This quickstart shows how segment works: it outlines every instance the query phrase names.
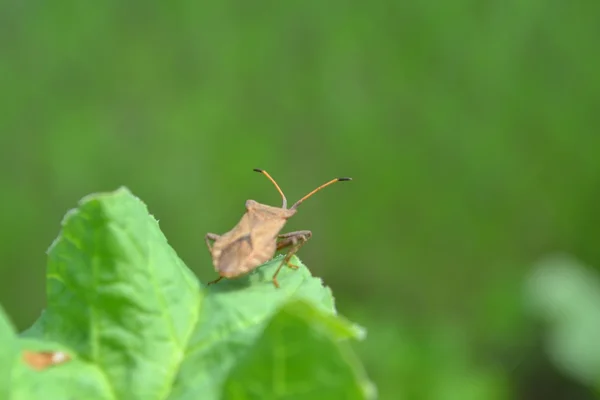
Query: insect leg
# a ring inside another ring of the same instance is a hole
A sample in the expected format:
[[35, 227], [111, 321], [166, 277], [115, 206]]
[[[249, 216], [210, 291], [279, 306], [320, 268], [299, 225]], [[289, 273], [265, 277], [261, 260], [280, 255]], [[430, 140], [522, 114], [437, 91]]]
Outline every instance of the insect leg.
[[222, 278], [223, 280], [223, 276], [220, 276], [220, 277], [214, 280], [207, 283], [207, 285], [209, 285], [219, 282]]
[[296, 232], [292, 232], [278, 236], [284, 239], [277, 244], [277, 249], [279, 250], [288, 246], [293, 246], [290, 250], [286, 255], [277, 269], [272, 279], [275, 287], [279, 287], [277, 276], [284, 264], [293, 269], [297, 269], [298, 266], [289, 263], [291, 258], [308, 240], [313, 234], [309, 231], [298, 231]]
[[287, 233], [278, 235], [278, 238], [283, 239], [291, 238], [292, 237], [297, 236], [295, 237], [302, 236], [307, 236], [307, 239], [311, 237], [312, 236], [312, 232], [308, 230], [302, 230], [300, 231], [289, 232]]
[[[311, 238], [312, 232], [308, 230], [304, 230], [302, 231], [296, 231], [278, 235], [279, 238], [284, 239], [277, 243], [277, 251], [278, 251], [286, 247], [295, 245], [299, 239], [306, 241]], [[293, 269], [297, 269], [299, 267], [288, 262], [288, 266]]]
[[210, 243], [210, 239], [211, 240], [215, 241], [216, 240], [221, 236], [213, 233], [207, 233], [205, 236], [205, 242], [209, 250], [209, 252], [212, 252], [212, 247]]

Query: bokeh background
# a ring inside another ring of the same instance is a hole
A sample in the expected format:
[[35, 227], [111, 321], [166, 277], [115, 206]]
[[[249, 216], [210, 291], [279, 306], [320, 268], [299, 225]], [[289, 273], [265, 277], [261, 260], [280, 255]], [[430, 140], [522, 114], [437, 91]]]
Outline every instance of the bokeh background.
[[354, 1], [252, 2], [241, 1], [111, 2], [4, 2], [0, 8], [0, 301], [20, 330], [32, 324], [45, 303], [45, 251], [58, 234], [64, 213], [86, 194], [127, 186], [147, 203], [175, 250], [204, 283], [215, 276], [203, 239], [205, 232], [225, 233], [240, 218], [246, 198], [277, 205], [281, 202], [272, 185], [252, 168], [269, 170], [292, 202], [333, 176], [351, 176], [355, 180], [331, 186], [303, 204], [285, 230], [311, 229], [314, 236], [299, 254], [303, 261], [334, 290], [339, 311], [368, 329], [368, 340], [355, 346], [384, 399], [592, 399], [591, 387], [554, 361], [543, 341], [544, 330], [523, 301], [524, 282], [539, 259], [561, 251], [597, 269], [600, 265], [598, 200], [600, 195], [600, 59], [598, 51], [600, 3], [592, 1], [571, 2], [530, 0], [421, 2], [417, 1]]

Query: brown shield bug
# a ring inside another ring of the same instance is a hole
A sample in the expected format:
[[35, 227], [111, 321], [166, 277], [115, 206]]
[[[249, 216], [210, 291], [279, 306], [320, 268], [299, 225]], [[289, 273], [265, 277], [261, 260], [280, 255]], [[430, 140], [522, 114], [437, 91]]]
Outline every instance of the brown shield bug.
[[[246, 212], [236, 226], [227, 233], [220, 235], [212, 233], [207, 233], [205, 238], [215, 269], [219, 274], [219, 278], [208, 283], [209, 285], [217, 282], [224, 278], [234, 278], [249, 272], [273, 258], [275, 252], [290, 246], [292, 247], [285, 256], [273, 276], [272, 280], [275, 287], [279, 287], [277, 276], [284, 264], [293, 269], [297, 269], [299, 267], [289, 263], [291, 258], [312, 235], [311, 231], [306, 230], [279, 234], [289, 218], [297, 212], [297, 207], [305, 200], [323, 188], [339, 181], [350, 181], [349, 177], [336, 178], [318, 187], [303, 197], [289, 208], [284, 194], [277, 183], [266, 171], [259, 169], [254, 169], [254, 171], [264, 174], [275, 186], [282, 198], [283, 202], [281, 208], [261, 204], [253, 200], [247, 200], [245, 204]], [[212, 246], [210, 240], [214, 241]]]

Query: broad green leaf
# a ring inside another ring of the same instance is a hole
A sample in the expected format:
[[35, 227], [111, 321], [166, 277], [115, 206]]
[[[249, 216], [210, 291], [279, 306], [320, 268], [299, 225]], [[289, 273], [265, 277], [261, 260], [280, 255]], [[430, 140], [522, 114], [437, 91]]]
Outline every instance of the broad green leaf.
[[[281, 255], [241, 278], [221, 281], [202, 290], [196, 279], [171, 248], [144, 204], [126, 189], [89, 196], [82, 200], [78, 208], [68, 213], [63, 222], [63, 230], [49, 251], [47, 282], [48, 307], [32, 327], [21, 334], [21, 340], [48, 346], [60, 345], [74, 357], [71, 362], [51, 368], [53, 381], [20, 369], [13, 382], [21, 398], [47, 393], [54, 399], [81, 397], [88, 399], [227, 399], [223, 392], [232, 371], [245, 371], [240, 365], [245, 356], [257, 358], [256, 347], [268, 351], [267, 344], [271, 339], [274, 315], [284, 315], [311, 335], [304, 335], [305, 357], [300, 360], [309, 369], [317, 370], [320, 364], [326, 365], [327, 372], [341, 378], [333, 384], [306, 376], [304, 382], [314, 392], [322, 389], [341, 397], [350, 390], [354, 399], [360, 397], [366, 381], [344, 340], [365, 336], [360, 328], [337, 316], [331, 291], [295, 257], [291, 261], [299, 267], [296, 271], [284, 266], [278, 277], [280, 288], [274, 288], [272, 277], [282, 261]], [[62, 375], [76, 377], [77, 382], [63, 381]], [[303, 301], [311, 305], [293, 306], [289, 301]], [[326, 361], [314, 356], [320, 352], [326, 355]]]
[[597, 343], [600, 338], [600, 278], [596, 272], [582, 265], [575, 260], [565, 256], [547, 258], [539, 263], [528, 281], [527, 290], [528, 301], [532, 311], [547, 324], [546, 346], [550, 357], [560, 369], [587, 385], [600, 389], [600, 348]]
[[[229, 372], [246, 352], [253, 347], [274, 313], [291, 299], [304, 299], [328, 314], [335, 314], [334, 300], [329, 288], [324, 287], [321, 280], [312, 276], [309, 270], [296, 257], [292, 258], [292, 263], [301, 267], [296, 270], [284, 267], [278, 276], [280, 288], [275, 288], [272, 282], [272, 277], [282, 260], [281, 255], [244, 277], [233, 280], [223, 280], [209, 287], [201, 313], [200, 322], [192, 338], [170, 399], [195, 399], [199, 392], [208, 399], [218, 399], [222, 390], [222, 386]], [[340, 328], [344, 323], [327, 321], [333, 325], [338, 324], [339, 335], [360, 337], [362, 333], [358, 327]], [[315, 318], [320, 318], [320, 314], [315, 314]]]
[[347, 341], [339, 341], [340, 337], [353, 336], [356, 332], [353, 328], [332, 314], [326, 313], [303, 301], [292, 301], [282, 307], [269, 322], [264, 332], [241, 363], [236, 366], [227, 379], [223, 395], [224, 399], [308, 399], [363, 399], [376, 397], [374, 388], [365, 375], [361, 365], [355, 358]]
[[0, 399], [8, 399], [10, 391], [10, 382], [13, 366], [15, 363], [17, 355], [17, 342], [14, 328], [9, 320], [2, 307], [0, 305]]
[[31, 367], [21, 360], [16, 364], [12, 382], [12, 396], [9, 400], [43, 400], [50, 399], [54, 400], [71, 399], [100, 400], [110, 400], [116, 398], [106, 377], [99, 367], [76, 356], [70, 349], [57, 343], [32, 339], [20, 339], [20, 349], [34, 351], [64, 351], [72, 358], [63, 364], [52, 366], [40, 371]]
[[169, 391], [179, 365], [182, 361], [186, 344], [197, 321], [201, 296], [196, 279], [168, 244], [155, 219], [148, 214], [146, 206], [126, 189], [122, 188], [112, 193], [91, 195], [82, 200], [78, 208], [68, 213], [63, 221], [63, 230], [50, 248], [47, 277], [47, 308], [41, 321], [29, 331], [28, 337], [43, 331], [43, 336], [71, 348], [84, 360], [99, 366], [110, 382], [114, 396], [119, 399], [163, 399]]

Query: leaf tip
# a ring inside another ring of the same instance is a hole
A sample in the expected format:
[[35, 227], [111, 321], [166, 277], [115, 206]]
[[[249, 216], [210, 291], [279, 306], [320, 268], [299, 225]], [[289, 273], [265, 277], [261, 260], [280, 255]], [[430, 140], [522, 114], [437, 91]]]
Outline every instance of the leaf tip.
[[80, 199], [78, 203], [78, 208], [90, 202], [96, 201], [101, 198], [110, 197], [129, 197], [134, 199], [139, 202], [143, 203], [141, 199], [133, 194], [129, 188], [125, 186], [121, 186], [116, 189], [111, 191], [101, 192], [95, 192], [84, 196]]

